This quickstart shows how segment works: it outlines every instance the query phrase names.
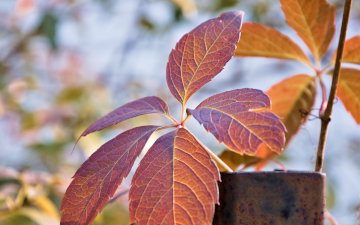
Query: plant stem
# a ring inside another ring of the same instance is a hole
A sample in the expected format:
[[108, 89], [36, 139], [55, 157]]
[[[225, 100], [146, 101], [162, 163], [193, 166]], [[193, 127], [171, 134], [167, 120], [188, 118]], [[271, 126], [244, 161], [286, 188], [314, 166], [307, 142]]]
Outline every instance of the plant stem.
[[178, 126], [177, 124], [172, 124], [164, 126], [158, 128], [157, 130], [159, 130], [157, 131], [170, 128], [174, 128]]
[[325, 219], [326, 217], [331, 224], [332, 225], [338, 225], [338, 224], [334, 218], [328, 210], [325, 210]]
[[190, 119], [192, 115], [190, 114], [188, 114], [184, 120], [183, 122], [184, 126], [186, 122]]
[[234, 172], [230, 167], [215, 154], [209, 149], [206, 146], [202, 145], [204, 148], [216, 162], [220, 165], [228, 172]]
[[337, 51], [335, 65], [333, 74], [332, 78], [332, 82], [327, 105], [324, 113], [320, 115], [321, 123], [321, 128], [318, 146], [316, 162], [315, 171], [320, 172], [322, 171], [323, 167], [324, 156], [326, 140], [327, 135], [328, 125], [331, 119], [331, 115], [335, 97], [337, 87], [338, 83], [340, 70], [341, 62], [346, 34], [349, 18], [352, 0], [346, 0], [344, 7], [344, 9], [341, 28], [339, 41]]
[[186, 110], [186, 106], [183, 102], [182, 106], [181, 115], [180, 123], [183, 124], [185, 112]]
[[166, 117], [170, 119], [173, 123], [178, 124], [179, 122], [173, 117], [169, 114], [165, 114]]
[[212, 158], [228, 172], [234, 172], [230, 167], [215, 154], [209, 149], [199, 140], [188, 130], [187, 130], [188, 132], [192, 134], [192, 135], [197, 141], [209, 154]]
[[323, 81], [321, 76], [318, 77], [321, 88], [322, 96], [322, 100], [319, 112], [319, 117], [321, 117], [325, 112], [327, 106], [328, 100], [327, 102], [326, 87]]

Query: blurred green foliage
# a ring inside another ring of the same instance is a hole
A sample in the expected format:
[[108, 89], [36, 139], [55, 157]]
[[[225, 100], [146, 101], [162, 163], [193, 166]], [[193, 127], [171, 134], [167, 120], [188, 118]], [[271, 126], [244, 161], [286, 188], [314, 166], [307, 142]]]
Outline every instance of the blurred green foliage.
[[58, 46], [57, 40], [58, 18], [53, 12], [49, 11], [44, 13], [41, 19], [41, 21], [38, 28], [38, 34], [47, 38], [48, 41], [51, 48], [51, 49], [56, 50]]

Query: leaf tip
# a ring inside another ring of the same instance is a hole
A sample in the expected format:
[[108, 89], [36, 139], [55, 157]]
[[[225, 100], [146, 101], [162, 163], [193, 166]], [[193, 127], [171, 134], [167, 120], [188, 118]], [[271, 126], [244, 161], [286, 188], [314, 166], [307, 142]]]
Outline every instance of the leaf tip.
[[233, 18], [233, 17], [237, 18], [241, 21], [242, 21], [245, 14], [245, 12], [241, 10], [235, 10], [237, 11], [232, 11], [226, 12], [221, 14], [220, 17], [225, 18]]

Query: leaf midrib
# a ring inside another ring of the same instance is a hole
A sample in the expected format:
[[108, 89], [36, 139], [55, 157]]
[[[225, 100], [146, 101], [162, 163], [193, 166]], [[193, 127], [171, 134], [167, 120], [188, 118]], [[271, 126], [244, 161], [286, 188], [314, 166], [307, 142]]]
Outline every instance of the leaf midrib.
[[[201, 108], [205, 108], [219, 112], [228, 116], [233, 120], [237, 121], [238, 123], [244, 127], [252, 134], [257, 138], [261, 140], [266, 144], [264, 140], [254, 133], [252, 129], [251, 129], [240, 121], [234, 117], [232, 116], [234, 115], [225, 112], [219, 109], [206, 106], [207, 107], [203, 107]], [[242, 111], [245, 112], [251, 112], [249, 111]], [[274, 127], [274, 128], [279, 129], [278, 127]], [[201, 109], [200, 107], [199, 109]], [[263, 116], [265, 116], [264, 114]]]
[[[120, 161], [122, 156], [127, 152], [128, 153], [131, 148], [139, 143], [137, 142], [149, 133], [154, 131], [151, 130], [147, 132], [139, 138], [135, 140], [134, 140], [133, 144], [131, 144], [123, 154], [113, 163], [108, 172], [104, 177], [101, 182], [97, 185], [96, 189], [97, 190], [93, 192], [88, 199], [86, 204], [79, 217], [82, 217], [84, 212], [94, 195], [100, 187], [104, 182], [110, 173], [119, 162]], [[98, 174], [98, 172], [96, 173], [94, 173], [89, 179], [94, 176]], [[127, 154], [127, 158], [126, 159], [128, 158], [129, 154]], [[108, 168], [110, 167], [106, 167], [104, 169]], [[101, 169], [100, 171], [102, 171]]]
[[[200, 63], [196, 65], [198, 66], [197, 67], [192, 76], [190, 80], [185, 89], [185, 86], [184, 89], [184, 94], [183, 101], [186, 102], [188, 97], [187, 98], [187, 94], [189, 87], [190, 87], [195, 76], [196, 76], [199, 69], [210, 51], [214, 45], [218, 40], [221, 36], [224, 31], [232, 24], [234, 20], [238, 18], [238, 16], [235, 16], [222, 30], [211, 45], [209, 46], [211, 47], [207, 48], [203, 58], [202, 58]], [[181, 68], [181, 73], [182, 82], [184, 85], [183, 74], [183, 68], [182, 70]], [[181, 67], [182, 68], [183, 62], [184, 57], [182, 57]], [[207, 29], [205, 32], [205, 36], [207, 31]], [[184, 49], [185, 51], [185, 46]], [[204, 41], [205, 43], [205, 40]], [[206, 44], [205, 45], [206, 47]], [[183, 53], [184, 55], [184, 52]]]
[[[319, 48], [317, 48], [317, 44], [313, 35], [313, 33], [310, 24], [309, 24], [307, 19], [306, 19], [304, 11], [300, 4], [298, 0], [296, 0], [295, 3], [299, 8], [301, 12], [300, 16], [302, 17], [304, 22], [305, 22], [306, 26], [305, 27], [305, 31], [306, 29], [309, 35], [307, 36], [310, 37], [310, 41], [312, 44], [312, 46], [308, 48], [313, 48], [315, 51], [315, 55], [314, 55], [317, 60], [319, 60]], [[301, 33], [297, 32], [300, 37], [302, 36]], [[302, 27], [304, 26], [299, 26]], [[305, 40], [304, 42], [306, 42]]]

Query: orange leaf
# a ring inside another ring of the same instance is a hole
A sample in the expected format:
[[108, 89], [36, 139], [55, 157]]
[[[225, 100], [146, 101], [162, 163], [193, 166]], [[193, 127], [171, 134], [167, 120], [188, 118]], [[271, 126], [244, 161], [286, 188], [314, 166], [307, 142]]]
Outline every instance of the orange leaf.
[[238, 11], [233, 12], [226, 12], [217, 18], [208, 20], [197, 27], [193, 30], [182, 37], [170, 54], [167, 66], [166, 77], [168, 86], [171, 92], [178, 101], [185, 104], [190, 97], [194, 93], [207, 83], [221, 71], [227, 62], [231, 59], [240, 35], [240, 29], [244, 12]]
[[271, 158], [272, 159], [279, 155], [278, 154], [270, 150], [266, 146], [262, 145], [263, 146], [260, 146], [256, 154], [256, 157], [263, 159], [263, 160], [256, 164], [255, 169], [255, 171], [262, 171], [264, 167], [268, 164], [269, 164]]
[[[236, 152], [225, 149], [219, 156], [220, 159], [224, 162], [234, 171], [238, 170], [239, 166], [243, 164], [243, 168], [247, 168], [248, 167], [256, 164], [260, 162], [263, 159], [253, 156], [243, 155], [236, 153]], [[217, 164], [221, 172], [222, 171], [227, 171], [219, 164]]]
[[184, 128], [180, 128], [175, 131], [166, 134], [159, 138], [149, 150], [140, 164], [133, 178], [129, 197], [130, 201], [130, 222], [139, 225], [145, 224], [152, 225], [164, 224], [169, 225], [175, 224], [200, 225], [211, 224], [215, 206], [218, 201], [218, 191], [217, 182], [219, 179], [219, 173], [215, 165], [211, 160], [209, 155], [199, 142]]
[[270, 104], [269, 98], [262, 91], [254, 89], [238, 89], [221, 93], [210, 97], [198, 105], [196, 109], [192, 110], [188, 110], [194, 117], [197, 120], [203, 125], [206, 130], [211, 132], [219, 142], [223, 142], [230, 150], [243, 154], [254, 155], [260, 144], [264, 143], [271, 149], [276, 152], [281, 152], [285, 141], [285, 128], [276, 115], [268, 111]]
[[[289, 144], [292, 138], [298, 131], [301, 126], [306, 120], [314, 104], [316, 95], [316, 88], [315, 77], [304, 74], [299, 74], [288, 78], [278, 83], [273, 86], [266, 92], [270, 98], [272, 102], [272, 106], [270, 111], [278, 115], [281, 119], [287, 130], [285, 147]], [[267, 159], [273, 158], [278, 155], [273, 152], [265, 146], [258, 150], [256, 156]]]
[[123, 178], [127, 176], [135, 160], [140, 153], [150, 136], [158, 127], [156, 126], [142, 126], [126, 131], [103, 145], [81, 166], [74, 176], [72, 181], [65, 194], [61, 208], [62, 214], [61, 225], [90, 225], [98, 213], [106, 204], [110, 198], [115, 192]]
[[266, 93], [270, 97], [272, 104], [271, 110], [269, 110], [279, 116], [286, 127], [287, 131], [286, 136], [286, 145], [290, 142], [291, 138], [296, 134], [301, 126], [305, 121], [311, 110], [315, 101], [316, 93], [316, 88], [315, 77], [304, 74], [299, 74], [288, 78], [276, 84], [269, 89]]
[[286, 18], [286, 22], [296, 31], [298, 35], [305, 43], [309, 47], [314, 57], [318, 61], [320, 61], [322, 57], [327, 51], [330, 43], [333, 38], [335, 31], [335, 13], [336, 15], [335, 7], [331, 5], [325, 0], [281, 0], [281, 6]]
[[347, 40], [346, 41], [344, 47], [342, 61], [343, 62], [358, 64], [360, 64], [360, 35], [356, 36], [355, 36]]
[[348, 68], [342, 68], [340, 72], [339, 84], [337, 92], [337, 95], [343, 103], [345, 107], [351, 114], [357, 123], [360, 124], [360, 70]]
[[311, 66], [311, 64], [308, 58], [299, 46], [290, 39], [289, 37], [270, 27], [255, 23], [244, 23], [241, 30], [241, 38], [237, 45], [237, 49], [235, 51], [235, 56], [254, 56], [276, 58], [283, 59], [296, 60], [304, 63]]

